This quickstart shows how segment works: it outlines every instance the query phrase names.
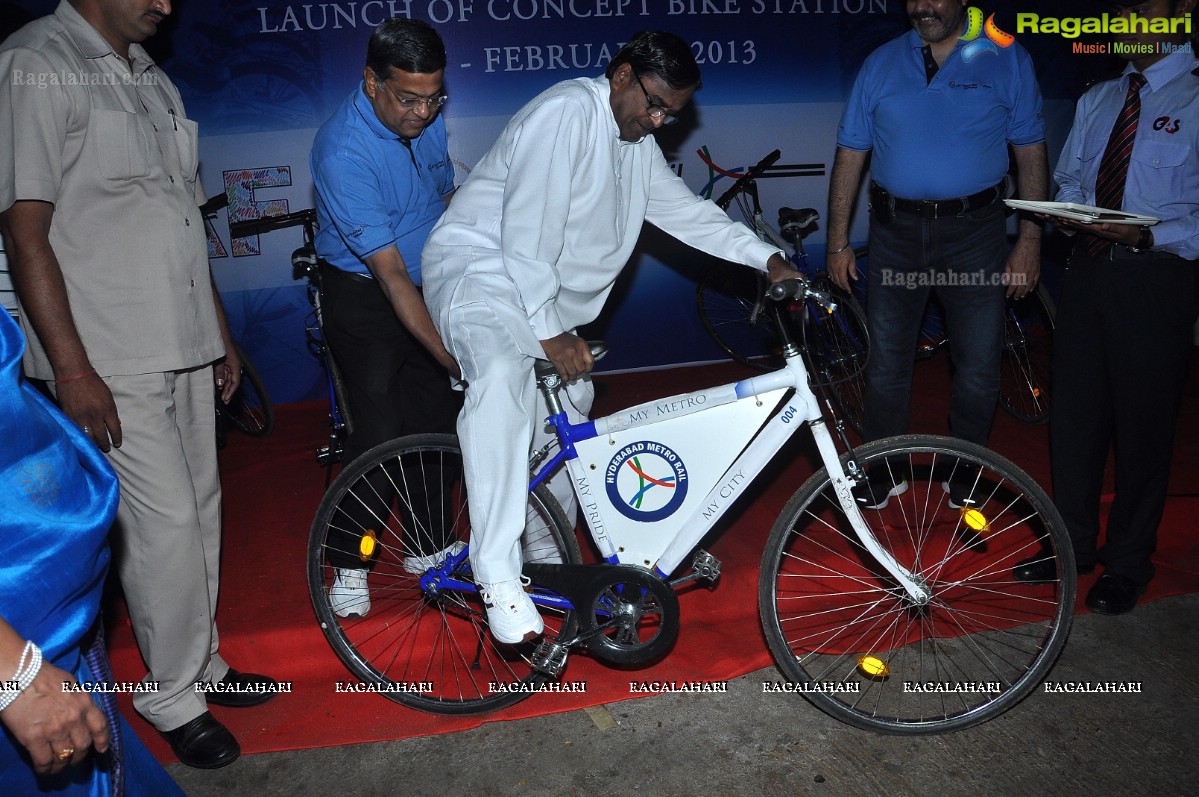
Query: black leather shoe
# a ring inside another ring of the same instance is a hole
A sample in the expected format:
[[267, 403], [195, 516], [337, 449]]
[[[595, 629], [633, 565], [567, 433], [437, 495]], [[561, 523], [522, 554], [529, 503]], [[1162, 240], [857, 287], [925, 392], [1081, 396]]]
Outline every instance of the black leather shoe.
[[193, 720], [174, 730], [162, 732], [176, 756], [187, 766], [204, 769], [214, 769], [226, 766], [236, 760], [240, 754], [239, 744], [230, 731], [212, 716], [208, 711]]
[[[1018, 581], [1028, 583], [1046, 583], [1057, 579], [1056, 561], [1055, 557], [1041, 554], [1018, 562], [1013, 570], [1013, 578]], [[1080, 575], [1090, 574], [1094, 569], [1094, 565], [1077, 566], [1076, 572]]]
[[1106, 615], [1118, 615], [1128, 613], [1135, 607], [1137, 600], [1145, 591], [1144, 587], [1129, 578], [1115, 574], [1103, 573], [1087, 594], [1085, 605], [1093, 612]]
[[240, 672], [230, 668], [224, 678], [217, 682], [205, 685], [204, 690], [206, 700], [208, 704], [226, 707], [248, 707], [262, 704], [273, 698], [276, 693], [277, 682], [268, 676]]

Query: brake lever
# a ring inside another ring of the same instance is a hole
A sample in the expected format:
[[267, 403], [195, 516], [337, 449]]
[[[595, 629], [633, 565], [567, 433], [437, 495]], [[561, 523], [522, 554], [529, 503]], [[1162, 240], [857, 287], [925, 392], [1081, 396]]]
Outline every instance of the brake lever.
[[789, 278], [771, 285], [767, 292], [767, 296], [774, 301], [781, 302], [790, 299], [806, 300], [811, 298], [823, 307], [827, 312], [832, 313], [836, 311], [838, 305], [828, 290], [813, 289], [810, 282], [801, 278]]

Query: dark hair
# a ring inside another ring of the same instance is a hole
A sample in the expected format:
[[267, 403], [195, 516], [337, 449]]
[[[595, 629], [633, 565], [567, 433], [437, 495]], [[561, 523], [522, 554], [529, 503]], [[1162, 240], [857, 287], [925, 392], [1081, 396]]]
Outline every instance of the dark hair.
[[393, 17], [380, 24], [371, 35], [368, 45], [366, 64], [380, 79], [389, 79], [391, 68], [411, 73], [426, 74], [444, 70], [447, 60], [444, 43], [435, 29], [424, 21], [397, 17]]
[[687, 43], [676, 35], [663, 31], [645, 31], [636, 34], [615, 56], [607, 68], [605, 75], [610, 79], [621, 65], [628, 62], [638, 76], [655, 75], [672, 89], [701, 88], [700, 70]]

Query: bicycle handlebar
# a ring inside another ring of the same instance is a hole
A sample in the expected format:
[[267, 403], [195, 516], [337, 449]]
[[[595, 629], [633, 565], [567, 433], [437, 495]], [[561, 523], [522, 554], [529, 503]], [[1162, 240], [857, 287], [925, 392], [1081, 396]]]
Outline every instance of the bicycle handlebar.
[[230, 232], [233, 237], [245, 237], [291, 226], [304, 225], [306, 233], [316, 225], [316, 209], [307, 209], [280, 215], [269, 215], [254, 219], [230, 223]]
[[780, 281], [771, 285], [767, 292], [768, 297], [774, 301], [781, 302], [790, 299], [797, 299], [801, 300], [812, 299], [824, 308], [829, 313], [836, 312], [837, 304], [829, 290], [814, 289], [809, 281], [793, 278]]
[[757, 179], [768, 168], [780, 159], [781, 151], [777, 149], [770, 153], [755, 165], [751, 167], [727, 190], [714, 203], [726, 212], [734, 197], [744, 189], [746, 185]]
[[222, 192], [207, 199], [206, 202], [199, 206], [200, 213], [206, 217], [213, 215], [219, 210], [228, 206], [229, 201], [227, 193]]

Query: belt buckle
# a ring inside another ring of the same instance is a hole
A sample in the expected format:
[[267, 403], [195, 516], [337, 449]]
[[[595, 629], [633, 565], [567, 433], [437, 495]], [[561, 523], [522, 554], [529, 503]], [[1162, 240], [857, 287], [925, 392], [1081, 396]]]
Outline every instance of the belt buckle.
[[919, 211], [918, 215], [923, 219], [937, 220], [938, 216], [938, 202], [933, 200], [919, 200]]

